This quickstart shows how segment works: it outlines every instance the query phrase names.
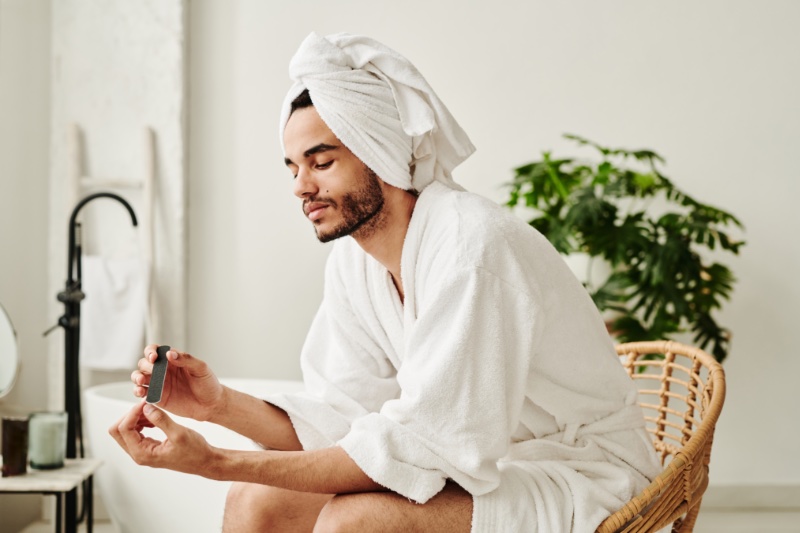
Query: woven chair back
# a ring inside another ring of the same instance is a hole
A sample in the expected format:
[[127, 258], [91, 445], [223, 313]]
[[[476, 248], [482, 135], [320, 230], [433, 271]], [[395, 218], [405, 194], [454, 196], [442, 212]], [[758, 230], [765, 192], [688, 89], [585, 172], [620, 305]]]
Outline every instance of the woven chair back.
[[673, 532], [687, 533], [692, 531], [708, 481], [708, 469], [715, 426], [725, 397], [725, 379], [722, 367], [712, 356], [697, 348], [670, 341], [654, 341], [621, 344], [616, 347], [623, 365], [639, 387], [639, 402], [645, 413], [646, 423], [664, 470], [651, 484], [627, 503], [624, 507], [607, 518], [597, 529], [597, 533], [625, 533], [657, 531], [671, 523]]

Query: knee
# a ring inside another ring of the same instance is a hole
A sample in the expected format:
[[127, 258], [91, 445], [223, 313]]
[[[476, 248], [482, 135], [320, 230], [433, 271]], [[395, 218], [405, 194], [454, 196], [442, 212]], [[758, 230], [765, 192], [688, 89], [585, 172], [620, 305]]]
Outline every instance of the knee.
[[231, 485], [226, 498], [226, 508], [243, 508], [250, 509], [256, 507], [265, 507], [274, 505], [274, 501], [279, 495], [273, 493], [275, 492], [272, 487], [256, 484], [235, 482]]
[[239, 533], [245, 532], [278, 531], [311, 531], [322, 508], [331, 499], [332, 495], [296, 492], [264, 485], [244, 483], [233, 483], [229, 491], [226, 501], [223, 525], [223, 531]]
[[267, 486], [247, 483], [233, 483], [228, 492], [225, 503], [224, 524], [223, 531], [255, 531], [271, 529], [279, 525], [286, 515], [288, 498], [284, 491]]
[[357, 499], [350, 496], [336, 496], [328, 502], [322, 510], [313, 529], [313, 533], [339, 533], [380, 531], [370, 511]]

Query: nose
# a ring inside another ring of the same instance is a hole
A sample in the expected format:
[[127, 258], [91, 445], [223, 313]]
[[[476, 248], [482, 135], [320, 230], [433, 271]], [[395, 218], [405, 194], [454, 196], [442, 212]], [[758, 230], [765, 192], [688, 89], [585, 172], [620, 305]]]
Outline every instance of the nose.
[[316, 184], [307, 169], [300, 168], [294, 181], [294, 193], [298, 198], [302, 198], [316, 194], [318, 192], [318, 188]]

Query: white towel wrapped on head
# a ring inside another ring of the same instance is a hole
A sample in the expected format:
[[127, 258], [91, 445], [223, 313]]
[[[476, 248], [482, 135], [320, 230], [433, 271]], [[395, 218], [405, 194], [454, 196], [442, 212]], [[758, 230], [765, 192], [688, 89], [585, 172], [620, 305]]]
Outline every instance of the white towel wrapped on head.
[[385, 182], [398, 188], [421, 190], [436, 179], [454, 188], [459, 188], [452, 180], [451, 171], [475, 151], [468, 137], [417, 69], [403, 56], [379, 42], [367, 37], [341, 33], [323, 37], [312, 32], [303, 42], [290, 63], [290, 76], [295, 82], [284, 102], [280, 124], [281, 144], [284, 128], [290, 116], [291, 103], [304, 89], [308, 89], [315, 108], [322, 119], [341, 142]]

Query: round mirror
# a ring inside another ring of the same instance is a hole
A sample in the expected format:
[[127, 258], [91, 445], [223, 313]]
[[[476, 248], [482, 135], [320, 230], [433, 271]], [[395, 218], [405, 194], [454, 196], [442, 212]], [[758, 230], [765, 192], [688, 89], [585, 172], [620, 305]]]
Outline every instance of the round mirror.
[[14, 384], [17, 375], [19, 362], [16, 338], [16, 334], [10, 319], [4, 308], [0, 304], [0, 398], [9, 393]]

